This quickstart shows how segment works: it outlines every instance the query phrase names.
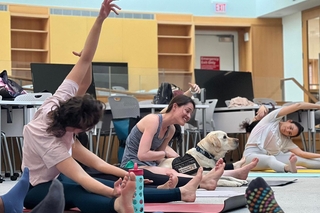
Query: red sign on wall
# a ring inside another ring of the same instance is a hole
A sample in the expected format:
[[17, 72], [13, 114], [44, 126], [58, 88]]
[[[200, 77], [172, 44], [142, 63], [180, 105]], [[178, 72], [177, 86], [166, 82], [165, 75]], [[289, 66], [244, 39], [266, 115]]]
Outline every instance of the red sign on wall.
[[200, 59], [201, 69], [212, 70], [220, 70], [220, 57], [218, 56], [201, 56]]
[[226, 3], [216, 3], [215, 6], [215, 12], [220, 13], [226, 13]]

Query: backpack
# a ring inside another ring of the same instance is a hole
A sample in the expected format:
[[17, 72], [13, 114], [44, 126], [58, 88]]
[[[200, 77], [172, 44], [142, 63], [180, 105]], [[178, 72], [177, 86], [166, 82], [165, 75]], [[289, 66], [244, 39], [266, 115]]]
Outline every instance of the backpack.
[[153, 102], [155, 104], [169, 104], [169, 103], [173, 97], [172, 87], [170, 83], [164, 82], [163, 82], [158, 89], [157, 93], [154, 97]]
[[19, 85], [19, 84], [12, 80], [8, 78], [7, 72], [8, 71], [4, 70], [0, 73], [0, 94], [4, 100], [9, 100], [13, 99], [19, 95], [28, 93]]

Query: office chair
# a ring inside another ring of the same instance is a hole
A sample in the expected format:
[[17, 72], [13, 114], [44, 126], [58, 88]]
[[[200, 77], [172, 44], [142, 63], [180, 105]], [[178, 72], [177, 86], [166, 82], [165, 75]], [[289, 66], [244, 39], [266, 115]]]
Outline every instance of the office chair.
[[[140, 109], [138, 100], [135, 97], [131, 96], [111, 96], [108, 98], [108, 102], [109, 102], [112, 115], [112, 119], [110, 125], [109, 136], [107, 148], [106, 158], [106, 162], [109, 162], [110, 153], [110, 149], [111, 151], [113, 147], [113, 142], [111, 142], [112, 134], [113, 130], [115, 130], [117, 134], [118, 139], [124, 141], [128, 135], [130, 118], [136, 119], [140, 117]], [[118, 161], [121, 161], [120, 157]]]
[[[218, 99], [207, 99], [204, 103], [209, 105], [209, 108], [206, 109], [206, 113], [205, 117], [206, 119], [205, 124], [206, 130], [206, 134], [210, 132], [215, 130], [214, 120], [213, 119], [213, 115], [216, 105], [218, 101]], [[197, 109], [196, 118], [196, 120], [198, 120], [200, 130], [201, 129], [203, 128], [202, 117], [202, 111], [201, 109]]]

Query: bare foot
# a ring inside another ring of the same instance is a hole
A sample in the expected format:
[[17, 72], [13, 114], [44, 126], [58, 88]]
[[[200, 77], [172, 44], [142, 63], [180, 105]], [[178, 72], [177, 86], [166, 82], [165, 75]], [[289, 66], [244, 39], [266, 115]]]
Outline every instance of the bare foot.
[[233, 164], [234, 169], [236, 169], [240, 168], [244, 165], [245, 161], [245, 157], [242, 157], [240, 160], [234, 163]]
[[291, 156], [289, 158], [289, 165], [287, 165], [285, 166], [285, 170], [286, 172], [297, 173], [296, 163], [297, 161], [297, 156], [296, 158], [295, 154], [291, 154]]
[[117, 198], [116, 199], [114, 203], [114, 209], [119, 213], [134, 213], [134, 211], [132, 203], [133, 198], [136, 186], [135, 180], [136, 181], [134, 173], [130, 172], [131, 173], [125, 175], [130, 177], [128, 181], [126, 181], [126, 184], [124, 184], [121, 195]]
[[200, 188], [202, 188], [208, 190], [215, 190], [217, 186], [217, 183], [220, 178], [222, 175], [224, 171], [224, 168], [225, 164], [223, 161], [223, 159], [219, 159], [216, 164], [214, 168], [208, 173], [205, 175], [203, 177], [200, 184]]
[[158, 186], [157, 188], [160, 189], [171, 189], [175, 188], [178, 182], [178, 178], [175, 174], [171, 173], [167, 173], [168, 177], [169, 175], [169, 180], [164, 184]]
[[196, 198], [196, 191], [200, 183], [202, 178], [203, 169], [204, 168], [200, 167], [197, 172], [196, 176], [185, 185], [184, 186], [179, 188], [181, 193], [181, 200], [187, 202], [194, 202]]
[[240, 168], [233, 170], [225, 170], [223, 174], [225, 176], [231, 176], [242, 180], [246, 180], [251, 169], [252, 170], [258, 164], [259, 160], [258, 158], [254, 158], [250, 163]]

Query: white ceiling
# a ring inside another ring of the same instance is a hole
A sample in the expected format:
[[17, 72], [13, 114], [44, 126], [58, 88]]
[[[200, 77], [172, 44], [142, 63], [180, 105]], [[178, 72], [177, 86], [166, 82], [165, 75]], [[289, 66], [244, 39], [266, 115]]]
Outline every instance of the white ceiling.
[[304, 1], [288, 7], [275, 11], [266, 14], [258, 17], [271, 18], [278, 18], [287, 16], [295, 13], [301, 11], [315, 7], [320, 5], [320, 0], [307, 0], [309, 1]]

